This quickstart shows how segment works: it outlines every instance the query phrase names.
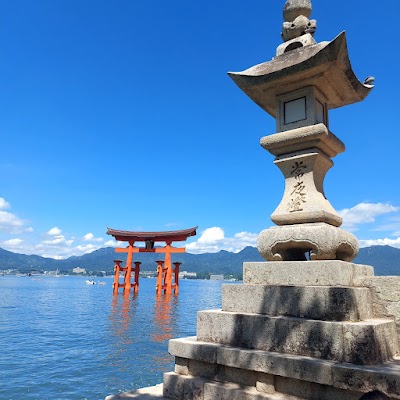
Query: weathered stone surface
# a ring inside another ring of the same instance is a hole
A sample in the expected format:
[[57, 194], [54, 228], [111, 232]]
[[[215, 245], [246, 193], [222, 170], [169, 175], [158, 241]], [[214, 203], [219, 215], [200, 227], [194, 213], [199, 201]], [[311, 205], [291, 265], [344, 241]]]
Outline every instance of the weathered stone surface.
[[217, 359], [217, 350], [219, 347], [219, 345], [215, 343], [199, 343], [196, 336], [183, 339], [173, 339], [169, 341], [168, 350], [171, 355], [185, 359], [194, 359], [210, 363], [216, 363]]
[[316, 20], [309, 20], [312, 11], [311, 0], [288, 0], [285, 4], [283, 12], [284, 21], [281, 34], [284, 41], [287, 41], [296, 38], [300, 37], [306, 33], [306, 32], [310, 32], [314, 33], [316, 29]]
[[284, 21], [289, 22], [294, 21], [298, 16], [302, 15], [308, 18], [311, 16], [312, 8], [311, 0], [289, 0], [284, 4], [283, 15]]
[[285, 131], [263, 137], [260, 141], [261, 146], [275, 156], [279, 156], [286, 154], [313, 148], [318, 149], [330, 157], [334, 157], [338, 154], [344, 152], [345, 146], [343, 142], [332, 133], [328, 129], [323, 123], [313, 125]]
[[400, 335], [400, 276], [379, 276], [371, 278], [369, 282], [370, 284], [372, 295], [372, 307], [374, 315], [378, 318], [393, 318], [396, 324], [397, 334]]
[[[201, 341], [197, 339], [197, 336], [190, 337], [180, 338], [169, 340], [169, 353], [173, 356], [185, 359], [193, 359], [201, 361], [205, 361], [203, 355], [204, 353], [208, 353], [212, 351], [214, 357], [209, 357], [207, 362], [212, 363], [217, 363], [217, 351], [222, 345], [217, 343], [213, 343]], [[204, 352], [200, 351], [199, 348], [204, 348]]]
[[339, 364], [333, 365], [333, 380], [336, 387], [349, 390], [360, 391], [365, 393], [375, 390], [379, 390], [384, 393], [392, 399], [400, 399], [400, 359], [396, 359], [383, 365], [373, 367], [357, 366], [349, 364]]
[[215, 378], [219, 372], [219, 369], [216, 363], [207, 363], [207, 362], [190, 359], [188, 363], [188, 370], [190, 375], [192, 375], [200, 377], [206, 379], [215, 379]]
[[275, 380], [276, 391], [282, 393], [285, 399], [291, 396], [298, 396], [304, 400], [359, 400], [361, 394], [353, 391], [339, 389], [333, 386], [329, 386], [319, 385], [311, 382], [301, 381], [294, 379], [280, 377], [278, 376]]
[[313, 35], [307, 33], [299, 37], [293, 38], [295, 39], [288, 40], [277, 47], [276, 52], [276, 56], [280, 56], [287, 52], [300, 47], [308, 46], [312, 45], [316, 45], [317, 43], [314, 38]]
[[257, 372], [246, 369], [242, 369], [230, 366], [218, 365], [218, 373], [215, 378], [216, 381], [225, 382], [232, 382], [239, 385], [244, 386], [256, 387], [256, 384], [258, 376]]
[[189, 375], [189, 359], [179, 357], [175, 357], [175, 362], [174, 371], [176, 374], [183, 375]]
[[224, 400], [255, 400], [301, 400], [297, 397], [283, 395], [279, 393], [269, 394], [260, 392], [255, 389], [257, 388], [244, 388], [239, 385], [231, 383], [225, 383], [207, 382], [204, 386], [204, 400], [218, 400], [216, 399]]
[[[274, 162], [278, 166], [285, 178], [285, 189], [283, 197], [277, 208], [271, 216], [272, 221], [278, 225], [302, 224], [323, 222], [337, 227], [342, 224], [342, 219], [333, 208], [325, 196], [323, 188], [323, 181], [328, 170], [332, 167], [333, 163], [323, 152], [315, 149], [309, 149], [294, 153], [278, 156]], [[329, 229], [325, 233], [332, 234], [333, 230]], [[324, 234], [325, 230], [318, 229]], [[302, 232], [309, 232], [305, 230]]]
[[[281, 34], [282, 38], [285, 42], [292, 40], [296, 38], [299, 38], [309, 32], [314, 35], [315, 31], [317, 28], [317, 24], [316, 20], [311, 20], [304, 16], [300, 15], [290, 22], [284, 22], [282, 26], [282, 30]], [[295, 50], [296, 48], [301, 46], [290, 48], [285, 50], [288, 51]]]
[[[212, 310], [198, 312], [197, 335], [199, 340], [230, 345], [231, 346], [315, 357], [322, 359], [373, 365], [382, 363], [394, 356], [397, 349], [397, 338], [388, 337], [389, 333], [394, 331], [394, 321], [382, 320], [372, 320], [361, 323], [339, 322], [330, 322], [288, 317], [272, 317], [255, 314], [241, 314]], [[368, 352], [364, 347], [368, 345]]]
[[166, 399], [187, 400], [203, 400], [204, 396], [204, 386], [205, 380], [197, 377], [180, 375], [171, 372], [171, 373], [164, 373], [163, 391], [163, 395]]
[[[327, 361], [308, 357], [271, 352], [259, 350], [251, 350], [233, 347], [220, 344], [212, 344], [213, 349], [217, 352], [217, 357], [215, 363], [222, 365], [274, 375], [278, 375], [290, 377], [297, 379], [306, 380], [323, 384], [332, 384], [331, 373], [332, 363]], [[175, 339], [174, 342], [180, 342], [179, 346], [177, 345], [173, 346], [174, 353], [171, 354], [178, 357], [192, 353], [194, 356], [202, 354], [198, 351], [192, 351], [193, 348], [197, 349], [200, 345], [208, 349], [211, 343], [202, 341], [197, 341], [195, 336], [189, 338]]]
[[[357, 399], [364, 393], [374, 390], [380, 390], [391, 398], [400, 400], [400, 359], [395, 357], [393, 361], [389, 361], [384, 364], [376, 366], [360, 366], [348, 363], [341, 363], [309, 357], [250, 349], [246, 349], [219, 344], [214, 346], [217, 352], [217, 364], [262, 373], [266, 376], [275, 376], [275, 389], [285, 393], [285, 385], [289, 385], [290, 381], [282, 381], [283, 378], [288, 378], [303, 382], [300, 386], [307, 382], [323, 385], [322, 387], [325, 391], [328, 385], [348, 391], [349, 399], [353, 399], [357, 392]], [[181, 342], [181, 346], [175, 347], [187, 355], [193, 345], [209, 347], [209, 343], [198, 341], [193, 337], [185, 339], [175, 339]], [[331, 399], [343, 399], [340, 397], [324, 397]], [[184, 346], [189, 348], [184, 350]]]
[[374, 365], [382, 363], [392, 359], [398, 353], [398, 339], [395, 329], [395, 325], [391, 320], [383, 319], [375, 319], [359, 322], [343, 324], [343, 353], [344, 357], [342, 361], [362, 365]]
[[[365, 266], [336, 260], [325, 260], [327, 261], [287, 262], [244, 262], [244, 268], [243, 281], [247, 284], [278, 285], [309, 286], [344, 286], [349, 287], [365, 285], [365, 279], [373, 276], [373, 268], [369, 266]], [[368, 280], [367, 286], [371, 285], [369, 280]]]
[[202, 311], [198, 313], [197, 336], [199, 340], [219, 343], [242, 348], [257, 349], [292, 354], [303, 355], [338, 361], [342, 360], [342, 328], [339, 324], [285, 317], [271, 317], [252, 314], [239, 314], [214, 311]]
[[164, 385], [160, 384], [152, 387], [143, 388], [135, 391], [130, 392], [122, 393], [115, 395], [107, 396], [104, 400], [126, 400], [130, 399], [141, 400], [167, 400], [163, 396], [163, 386]]
[[222, 310], [227, 312], [250, 313], [255, 313], [273, 316], [287, 316], [332, 321], [358, 321], [373, 318], [370, 302], [370, 292], [368, 288], [359, 288], [316, 286], [299, 287], [289, 286], [245, 285], [231, 285], [227, 284], [222, 286]]
[[258, 373], [257, 376], [256, 387], [257, 391], [263, 392], [264, 393], [271, 394], [275, 393], [275, 378], [273, 375], [269, 374], [262, 373]]
[[332, 385], [332, 362], [324, 360], [309, 357], [257, 350], [250, 350], [221, 345], [218, 351], [218, 364], [232, 366], [239, 368], [252, 370], [272, 375], [276, 375], [328, 385]]
[[358, 241], [356, 237], [350, 233], [338, 228], [325, 223], [303, 223], [301, 224], [289, 225], [273, 227], [262, 231], [259, 235], [257, 241], [257, 247], [262, 257], [268, 261], [306, 261], [305, 253], [309, 252], [311, 260], [315, 261], [320, 260], [331, 260], [352, 261], [358, 253]]
[[164, 397], [174, 399], [182, 399], [185, 391], [185, 383], [190, 382], [193, 378], [190, 376], [179, 375], [171, 372], [167, 373], [164, 373], [163, 384], [163, 393]]
[[[282, 87], [286, 93], [308, 86], [315, 86], [322, 92], [327, 100], [328, 109], [339, 107], [361, 101], [369, 94], [372, 88], [361, 83], [354, 74], [349, 60], [345, 33], [343, 32], [330, 42], [323, 42], [316, 45], [302, 47], [285, 53], [267, 62], [252, 67], [242, 72], [232, 72], [228, 74], [234, 81], [250, 98], [270, 115], [275, 116], [276, 112], [276, 96], [282, 93]], [[335, 85], [330, 84], [335, 81]]]

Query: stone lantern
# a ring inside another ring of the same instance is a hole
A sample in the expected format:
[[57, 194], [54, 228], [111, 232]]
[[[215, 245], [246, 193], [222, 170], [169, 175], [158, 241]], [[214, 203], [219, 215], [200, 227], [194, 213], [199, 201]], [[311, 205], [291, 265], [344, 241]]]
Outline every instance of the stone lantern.
[[267, 262], [245, 262], [243, 266], [243, 284], [222, 285], [222, 309], [198, 311], [196, 336], [169, 340], [169, 353], [175, 357], [174, 370], [164, 374], [163, 385], [145, 389], [132, 394], [113, 396], [106, 400], [129, 398], [141, 399], [256, 400], [288, 399], [295, 400], [339, 399], [344, 400], [381, 399], [400, 399], [400, 277], [374, 277], [373, 267], [351, 263], [358, 250], [357, 238], [339, 228], [343, 221], [325, 197], [323, 183], [326, 174], [333, 164], [331, 159], [345, 150], [344, 144], [329, 130], [328, 110], [364, 100], [373, 87], [367, 82], [362, 84], [353, 73], [348, 56], [345, 33], [341, 33], [333, 41], [317, 43], [313, 38], [317, 25], [315, 20], [310, 20], [311, 4], [310, 0], [287, 0], [284, 8], [283, 41], [272, 60], [230, 76], [245, 93], [276, 120], [277, 133], [261, 138], [261, 145], [276, 157], [274, 161], [285, 177], [286, 185], [282, 200], [271, 217], [276, 226], [261, 232], [258, 238], [258, 249]]
[[355, 236], [339, 228], [343, 220], [330, 204], [324, 193], [323, 184], [326, 173], [333, 165], [332, 158], [345, 150], [344, 144], [329, 130], [328, 113], [330, 109], [340, 107], [363, 100], [374, 86], [361, 83], [356, 77], [351, 67], [348, 55], [345, 32], [338, 35], [333, 41], [317, 43], [313, 37], [317, 25], [315, 20], [310, 20], [311, 2], [306, 0], [291, 1], [287, 0], [283, 12], [284, 20], [282, 36], [284, 43], [278, 46], [275, 58], [241, 72], [229, 74], [236, 84], [257, 104], [276, 119], [277, 133], [261, 138], [261, 146], [276, 157], [274, 162], [285, 176], [285, 189], [282, 200], [271, 216], [272, 221], [278, 226], [260, 232], [257, 244], [260, 254], [269, 261], [333, 260], [352, 261], [358, 253], [358, 243]]

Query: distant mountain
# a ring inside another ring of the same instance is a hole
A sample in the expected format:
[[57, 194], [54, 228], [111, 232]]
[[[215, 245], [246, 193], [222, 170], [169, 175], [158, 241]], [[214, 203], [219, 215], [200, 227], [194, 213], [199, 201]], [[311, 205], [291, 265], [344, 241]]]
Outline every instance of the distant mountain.
[[[70, 271], [76, 267], [84, 268], [88, 271], [100, 271], [113, 272], [114, 260], [118, 258], [125, 260], [127, 255], [120, 253], [116, 253], [112, 247], [101, 249], [79, 257], [75, 256], [64, 260], [56, 260], [33, 255], [26, 255], [13, 253], [0, 248], [0, 270], [17, 269], [22, 272], [28, 272], [34, 270], [51, 270]], [[231, 253], [223, 250], [217, 253], [192, 254], [188, 253], [172, 255], [172, 260], [182, 262], [181, 270], [192, 272], [221, 274], [238, 276], [242, 275], [243, 262], [250, 261], [263, 261], [256, 248], [252, 247], [247, 247], [238, 253]], [[375, 246], [361, 249], [358, 256], [354, 262], [359, 264], [372, 265], [375, 269], [375, 275], [400, 275], [400, 249], [387, 246]], [[143, 253], [135, 256], [135, 260], [142, 262], [141, 270], [156, 270], [156, 259], [164, 259], [163, 254]]]
[[40, 256], [32, 255], [27, 255], [14, 253], [0, 248], [0, 270], [11, 269], [18, 269], [21, 271], [26, 271], [35, 269], [52, 270], [57, 270], [59, 261], [55, 260], [51, 258], [45, 258]]
[[360, 249], [359, 254], [354, 261], [355, 263], [373, 266], [375, 271], [375, 275], [400, 275], [400, 249], [387, 246], [373, 246], [369, 247]]

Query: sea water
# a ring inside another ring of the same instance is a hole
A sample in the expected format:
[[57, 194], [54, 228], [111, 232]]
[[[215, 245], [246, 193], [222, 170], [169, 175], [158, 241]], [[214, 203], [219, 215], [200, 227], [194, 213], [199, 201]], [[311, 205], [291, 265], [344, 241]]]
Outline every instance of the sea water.
[[[140, 279], [139, 295], [119, 293], [116, 297], [112, 293], [112, 278], [95, 278], [96, 285], [87, 285], [84, 277], [32, 277], [0, 276], [0, 400], [11, 400], [104, 399], [105, 396], [156, 384], [162, 382], [162, 373], [173, 370], [173, 357], [168, 354], [168, 339], [196, 335], [196, 314], [197, 310], [221, 308], [221, 281], [180, 280], [180, 296], [162, 296], [158, 298], [155, 294], [155, 279]], [[104, 281], [105, 285], [98, 284], [98, 280]]]

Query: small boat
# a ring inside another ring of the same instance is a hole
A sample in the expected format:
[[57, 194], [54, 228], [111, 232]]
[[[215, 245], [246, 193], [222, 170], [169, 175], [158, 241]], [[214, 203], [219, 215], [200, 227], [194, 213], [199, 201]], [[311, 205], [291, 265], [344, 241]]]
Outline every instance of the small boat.
[[84, 282], [88, 285], [94, 285], [97, 283], [94, 281], [95, 280], [89, 279]]
[[107, 283], [103, 281], [98, 281], [98, 284], [100, 285], [104, 285]]

